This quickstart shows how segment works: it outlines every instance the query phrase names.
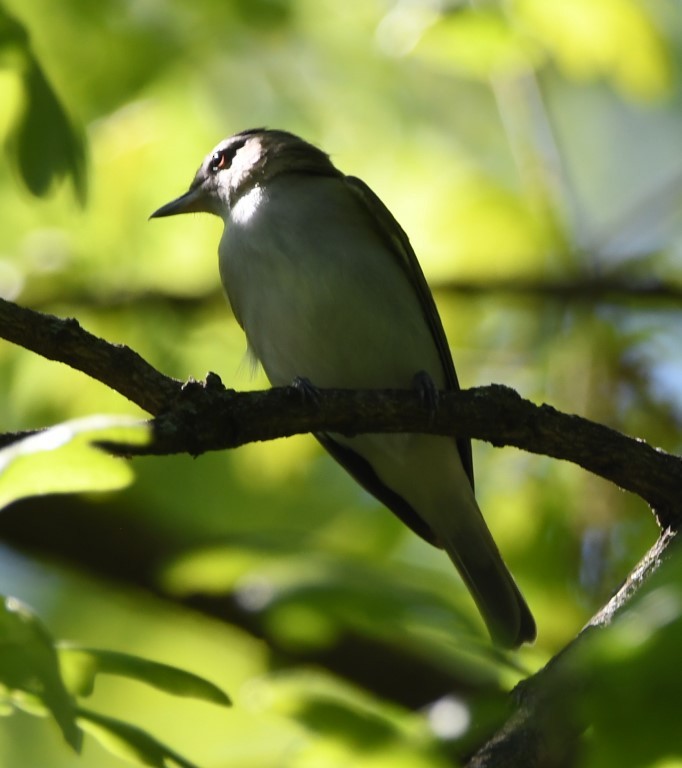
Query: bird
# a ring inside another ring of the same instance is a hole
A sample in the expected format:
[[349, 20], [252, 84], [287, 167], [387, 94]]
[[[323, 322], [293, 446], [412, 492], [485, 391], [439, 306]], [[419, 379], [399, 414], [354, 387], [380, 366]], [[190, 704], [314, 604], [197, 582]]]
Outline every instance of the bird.
[[[448, 343], [432, 294], [407, 235], [382, 201], [364, 182], [337, 169], [327, 153], [289, 131], [259, 128], [243, 130], [220, 142], [204, 159], [187, 192], [156, 210], [150, 219], [204, 211], [222, 218], [225, 227], [218, 248], [220, 277], [235, 317], [245, 333], [248, 352], [262, 366], [272, 386], [299, 385], [310, 392], [325, 388], [372, 389], [418, 388], [436, 408], [438, 390], [458, 390], [459, 385]], [[469, 439], [423, 434], [360, 434], [353, 436], [324, 432], [315, 435], [324, 448], [356, 481], [423, 539], [445, 550], [464, 581], [496, 646], [512, 649], [536, 638], [534, 617], [503, 560], [476, 501], [471, 447]]]

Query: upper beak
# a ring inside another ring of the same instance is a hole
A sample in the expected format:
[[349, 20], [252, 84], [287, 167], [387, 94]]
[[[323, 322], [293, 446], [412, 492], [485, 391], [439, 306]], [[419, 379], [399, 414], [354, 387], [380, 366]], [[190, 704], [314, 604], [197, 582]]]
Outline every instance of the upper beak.
[[149, 218], [157, 218], [193, 212], [209, 212], [206, 202], [204, 191], [201, 186], [197, 186], [174, 200], [162, 206], [152, 214]]

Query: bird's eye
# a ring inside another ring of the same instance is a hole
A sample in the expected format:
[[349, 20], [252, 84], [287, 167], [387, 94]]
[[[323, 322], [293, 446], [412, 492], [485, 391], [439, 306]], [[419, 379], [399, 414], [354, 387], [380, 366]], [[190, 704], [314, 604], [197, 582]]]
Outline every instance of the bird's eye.
[[221, 150], [216, 152], [212, 155], [210, 164], [210, 168], [213, 173], [217, 173], [219, 170], [223, 169], [228, 166], [228, 150]]
[[246, 143], [246, 138], [234, 142], [227, 146], [214, 152], [209, 163], [209, 168], [212, 173], [216, 173], [221, 170], [229, 168], [237, 153]]

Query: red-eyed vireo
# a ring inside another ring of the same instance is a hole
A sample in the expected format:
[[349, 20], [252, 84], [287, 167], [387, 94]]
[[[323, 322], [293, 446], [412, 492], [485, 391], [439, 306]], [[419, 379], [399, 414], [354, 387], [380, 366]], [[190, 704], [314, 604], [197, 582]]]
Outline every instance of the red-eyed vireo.
[[[277, 130], [246, 130], [221, 142], [204, 160], [187, 193], [157, 210], [153, 218], [191, 212], [208, 212], [221, 217], [226, 225], [219, 247], [220, 275], [235, 315], [245, 332], [250, 352], [259, 360], [273, 386], [306, 380], [318, 387], [367, 388], [410, 388], [418, 374], [440, 389], [457, 389], [458, 381], [438, 312], [409, 240], [393, 216], [366, 184], [337, 170], [324, 152], [290, 133]], [[496, 643], [512, 648], [535, 638], [536, 630], [532, 615], [502, 559], [475, 500], [470, 440], [417, 434], [368, 434], [351, 437], [325, 433], [316, 436], [329, 453], [362, 485], [424, 539], [446, 550], [468, 587]]]

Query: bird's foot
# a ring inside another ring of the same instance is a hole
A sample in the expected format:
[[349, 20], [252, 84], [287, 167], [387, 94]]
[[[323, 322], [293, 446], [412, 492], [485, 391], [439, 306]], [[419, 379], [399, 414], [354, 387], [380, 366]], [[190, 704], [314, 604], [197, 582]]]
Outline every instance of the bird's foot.
[[292, 388], [297, 391], [303, 403], [319, 404], [320, 396], [320, 391], [307, 377], [297, 377], [292, 380]]
[[439, 391], [430, 375], [425, 371], [421, 370], [416, 373], [412, 380], [412, 385], [416, 390], [421, 404], [427, 408], [432, 419], [438, 409], [439, 399]]

